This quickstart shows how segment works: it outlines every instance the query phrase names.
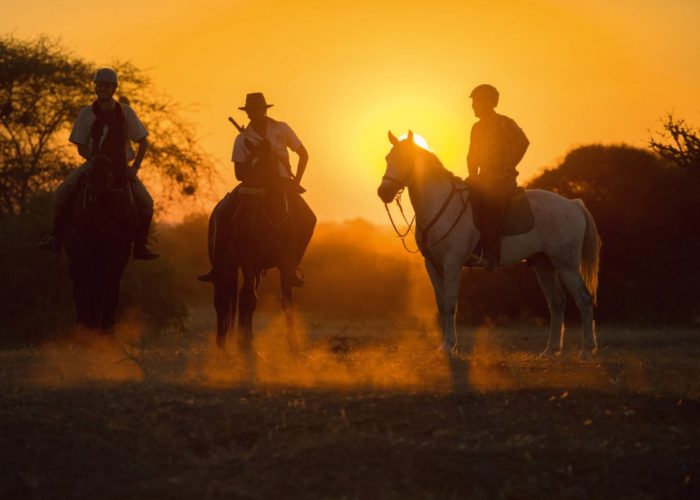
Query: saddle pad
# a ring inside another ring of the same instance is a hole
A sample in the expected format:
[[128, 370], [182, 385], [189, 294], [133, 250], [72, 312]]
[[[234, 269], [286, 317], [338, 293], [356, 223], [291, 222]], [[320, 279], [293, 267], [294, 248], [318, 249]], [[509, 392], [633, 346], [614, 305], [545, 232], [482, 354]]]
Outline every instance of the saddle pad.
[[511, 200], [505, 216], [502, 236], [508, 236], [520, 234], [528, 232], [534, 227], [534, 216], [528, 199], [525, 191], [522, 187], [518, 187], [514, 196]]
[[246, 195], [261, 196], [265, 195], [267, 191], [263, 188], [256, 188], [244, 186], [240, 186], [238, 189], [238, 192], [243, 195]]
[[[534, 217], [525, 190], [521, 187], [517, 187], [514, 195], [511, 199], [503, 221], [502, 237], [515, 235], [525, 233], [531, 230], [534, 226]], [[477, 229], [483, 232], [480, 222], [481, 220], [479, 203], [474, 203], [473, 206], [475, 218], [474, 218]]]

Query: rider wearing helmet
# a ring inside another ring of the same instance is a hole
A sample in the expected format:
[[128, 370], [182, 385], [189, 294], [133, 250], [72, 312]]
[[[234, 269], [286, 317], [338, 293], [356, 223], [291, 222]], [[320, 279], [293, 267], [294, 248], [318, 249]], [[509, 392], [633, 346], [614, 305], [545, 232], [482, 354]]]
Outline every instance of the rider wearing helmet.
[[[60, 252], [62, 244], [61, 238], [67, 221], [68, 201], [82, 175], [87, 172], [94, 158], [99, 155], [107, 156], [115, 165], [122, 165], [126, 168], [129, 161], [133, 161], [130, 168], [130, 183], [139, 218], [138, 229], [133, 251], [134, 259], [151, 260], [159, 256], [147, 248], [147, 240], [153, 212], [153, 200], [140, 180], [136, 176], [148, 148], [147, 131], [131, 107], [123, 102], [117, 102], [113, 97], [118, 84], [117, 72], [110, 68], [99, 68], [93, 78], [95, 92], [97, 99], [90, 105], [83, 108], [79, 113], [68, 140], [77, 146], [78, 152], [86, 161], [69, 175], [57, 188], [54, 210], [53, 229], [39, 243], [40, 248]], [[138, 142], [138, 150], [134, 153], [131, 142]]]
[[526, 152], [529, 142], [521, 128], [511, 118], [494, 112], [499, 100], [499, 94], [496, 88], [488, 84], [483, 84], [474, 88], [470, 95], [475, 116], [480, 119], [472, 126], [467, 163], [469, 176], [467, 180], [475, 189], [476, 198], [480, 207], [481, 228], [482, 232], [475, 254], [479, 256], [479, 264], [492, 271], [498, 264], [500, 257], [500, 244], [503, 222], [509, 201], [517, 187], [516, 178], [518, 174], [516, 167]]

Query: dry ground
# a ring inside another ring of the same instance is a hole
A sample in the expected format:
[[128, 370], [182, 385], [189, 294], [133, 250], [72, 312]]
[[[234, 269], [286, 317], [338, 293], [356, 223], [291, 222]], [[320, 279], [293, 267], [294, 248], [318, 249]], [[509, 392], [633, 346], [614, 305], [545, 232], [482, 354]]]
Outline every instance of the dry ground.
[[[276, 318], [266, 320], [256, 341], [256, 354], [246, 359], [235, 353], [225, 356], [213, 350], [207, 319], [193, 325], [194, 334], [147, 341], [145, 349], [127, 344], [128, 358], [119, 347], [50, 346], [0, 351], [0, 498], [685, 498], [700, 498], [700, 331], [600, 329], [600, 350], [595, 365], [582, 365], [574, 361], [579, 336], [571, 331], [561, 361], [539, 361], [536, 356], [546, 343], [543, 329], [482, 329], [464, 333], [466, 353], [453, 363], [433, 351], [434, 334], [420, 322], [398, 328], [395, 323], [350, 321], [344, 324], [321, 319], [306, 323], [307, 347], [299, 357], [286, 354]], [[138, 328], [133, 325], [119, 334], [125, 344], [138, 338]]]

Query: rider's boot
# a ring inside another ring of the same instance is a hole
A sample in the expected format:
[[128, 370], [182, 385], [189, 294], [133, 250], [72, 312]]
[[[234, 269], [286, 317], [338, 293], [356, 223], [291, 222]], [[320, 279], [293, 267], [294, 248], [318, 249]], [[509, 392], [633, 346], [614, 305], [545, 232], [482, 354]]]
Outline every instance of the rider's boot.
[[62, 242], [56, 236], [53, 230], [52, 231], [42, 236], [37, 245], [39, 249], [47, 251], [51, 251], [57, 254], [61, 254]]
[[213, 269], [211, 269], [206, 273], [198, 276], [197, 279], [203, 282], [213, 282], [214, 278], [214, 276]]
[[480, 265], [487, 271], [493, 272], [497, 269], [498, 265], [498, 260], [496, 256], [487, 254], [480, 256], [477, 262]]
[[134, 244], [133, 251], [133, 257], [137, 260], [152, 260], [158, 258], [159, 254], [149, 249], [147, 245], [147, 241], [149, 233], [152, 216], [152, 214], [142, 216], [138, 227], [137, 234]]

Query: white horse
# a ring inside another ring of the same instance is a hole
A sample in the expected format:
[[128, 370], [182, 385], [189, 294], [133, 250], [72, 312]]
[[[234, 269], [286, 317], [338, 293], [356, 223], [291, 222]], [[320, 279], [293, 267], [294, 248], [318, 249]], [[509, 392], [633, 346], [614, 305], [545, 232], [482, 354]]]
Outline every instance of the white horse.
[[[433, 286], [440, 318], [443, 350], [455, 350], [459, 348], [456, 334], [455, 317], [461, 278], [461, 269], [471, 258], [480, 234], [474, 223], [467, 184], [445, 168], [434, 154], [416, 145], [411, 131], [407, 139], [400, 141], [389, 131], [389, 139], [393, 146], [386, 158], [387, 167], [377, 193], [384, 203], [390, 203], [403, 188], [407, 188], [415, 214], [416, 242], [424, 256], [426, 267]], [[527, 233], [501, 238], [501, 265], [508, 266], [530, 259], [534, 264], [539, 284], [545, 294], [550, 312], [550, 327], [547, 345], [541, 356], [552, 357], [562, 349], [565, 296], [559, 282], [559, 277], [572, 295], [582, 318], [582, 346], [579, 359], [590, 360], [597, 347], [593, 314], [598, 278], [600, 241], [594, 220], [580, 199], [570, 200], [546, 190], [527, 190], [526, 194], [531, 206], [535, 221], [534, 228]]]

